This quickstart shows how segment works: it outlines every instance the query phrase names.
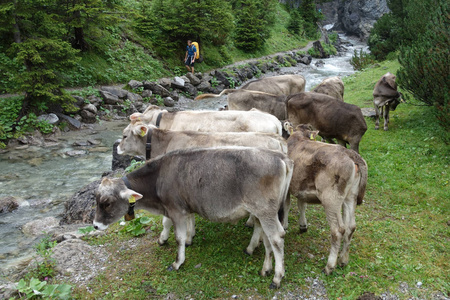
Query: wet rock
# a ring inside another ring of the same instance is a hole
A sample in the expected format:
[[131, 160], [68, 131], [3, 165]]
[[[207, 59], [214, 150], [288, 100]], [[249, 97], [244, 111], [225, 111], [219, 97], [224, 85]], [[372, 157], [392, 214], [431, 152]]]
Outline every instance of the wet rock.
[[43, 158], [39, 157], [41, 158], [33, 158], [27, 161], [29, 165], [33, 166], [34, 167], [41, 165], [43, 161]]
[[102, 98], [98, 97], [94, 95], [90, 95], [88, 98], [89, 103], [90, 103], [96, 106], [97, 107], [99, 107], [103, 102]]
[[321, 60], [318, 60], [315, 64], [316, 67], [323, 67], [325, 64], [325, 62]]
[[195, 97], [197, 94], [197, 90], [192, 84], [188, 83], [186, 83], [185, 86], [187, 92], [191, 95]]
[[101, 180], [97, 180], [85, 186], [77, 192], [65, 203], [65, 207], [60, 224], [77, 224], [92, 223], [95, 213], [96, 200], [95, 199], [95, 192], [100, 184]]
[[0, 198], [0, 213], [5, 213], [10, 212], [18, 208], [19, 206], [19, 202], [16, 198], [11, 196], [7, 196], [7, 197]]
[[133, 159], [137, 161], [142, 161], [143, 159], [139, 157], [133, 157], [126, 155], [119, 155], [117, 152], [117, 147], [120, 143], [121, 139], [117, 139], [119, 140], [116, 140], [113, 146], [112, 171], [113, 170], [126, 169], [130, 164]]
[[298, 62], [306, 65], [310, 65], [312, 60], [312, 57], [309, 55], [305, 55], [301, 56], [299, 60], [298, 61]]
[[[126, 97], [129, 92], [126, 90], [121, 88], [113, 87], [102, 87], [100, 92], [102, 95], [102, 91], [107, 92], [118, 97], [118, 98], [123, 99]], [[112, 102], [111, 104], [113, 104]]]
[[84, 147], [90, 146], [90, 143], [86, 141], [77, 141], [72, 144], [73, 146]]
[[174, 91], [172, 92], [170, 97], [175, 101], [179, 101], [179, 93], [176, 91]]
[[17, 150], [24, 150], [29, 148], [29, 145], [20, 145], [22, 146], [18, 146], [13, 149]]
[[226, 87], [229, 87], [230, 85], [230, 83], [228, 79], [227, 78], [227, 74], [224, 74], [226, 73], [220, 71], [216, 71], [215, 74], [216, 79], [220, 82]]
[[107, 104], [116, 105], [120, 103], [121, 103], [121, 101], [118, 96], [107, 91], [100, 91], [101, 97], [102, 95], [103, 101]]
[[180, 77], [183, 81], [184, 80], [185, 83], [190, 83], [190, 79], [185, 75], [184, 75]]
[[87, 151], [85, 150], [72, 150], [65, 152], [66, 155], [71, 157], [82, 156], [87, 154]]
[[135, 80], [131, 80], [128, 82], [128, 86], [132, 89], [135, 90], [139, 88], [143, 87], [143, 83], [140, 81]]
[[59, 221], [56, 218], [52, 217], [47, 217], [45, 218], [36, 220], [29, 222], [22, 226], [22, 232], [27, 235], [31, 235], [34, 236], [42, 234], [46, 232], [50, 229], [59, 225]]
[[170, 97], [166, 97], [165, 99], [164, 97], [164, 105], [168, 107], [173, 107], [175, 105], [175, 101]]
[[91, 145], [97, 145], [101, 144], [101, 141], [93, 139], [90, 139], [86, 141]]
[[86, 110], [93, 113], [93, 114], [97, 114], [98, 110], [97, 110], [96, 106], [90, 103], [85, 105], [84, 105], [82, 109], [85, 110]]
[[172, 87], [178, 89], [184, 90], [185, 88], [185, 80], [183, 80], [183, 79], [179, 77], [175, 77], [173, 82], [171, 84]]
[[81, 128], [81, 124], [80, 120], [78, 120], [69, 116], [59, 113], [56, 115], [61, 119], [67, 121], [71, 129], [76, 129], [76, 130]]
[[52, 125], [58, 124], [59, 120], [58, 116], [53, 113], [51, 113], [49, 114], [40, 115], [37, 119], [39, 121], [44, 121]]

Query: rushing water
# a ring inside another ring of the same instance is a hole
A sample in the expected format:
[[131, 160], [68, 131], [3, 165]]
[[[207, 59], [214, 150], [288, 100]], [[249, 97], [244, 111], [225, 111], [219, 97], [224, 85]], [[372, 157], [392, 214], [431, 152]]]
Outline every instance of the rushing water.
[[[13, 150], [0, 155], [0, 197], [13, 196], [23, 200], [21, 206], [16, 210], [10, 213], [4, 213], [0, 215], [0, 279], [18, 264], [23, 259], [30, 256], [35, 238], [24, 235], [21, 231], [21, 227], [28, 222], [50, 216], [56, 217], [64, 211], [64, 203], [77, 191], [85, 185], [100, 178], [102, 173], [111, 168], [111, 160], [112, 146], [115, 140], [121, 137], [122, 130], [126, 126], [127, 120], [104, 122], [95, 125], [90, 129], [64, 134], [59, 145], [45, 148], [39, 147], [30, 147], [24, 150]], [[349, 62], [354, 50], [367, 47], [358, 41], [342, 36], [342, 40], [349, 42], [355, 46], [347, 46], [347, 52], [328, 59], [322, 59], [324, 66], [316, 67], [316, 59], [308, 66], [299, 64], [295, 67], [283, 68], [277, 73], [265, 74], [269, 76], [279, 74], [302, 74], [306, 80], [306, 90], [308, 91], [327, 77], [334, 76], [346, 76], [355, 72]], [[217, 109], [223, 107], [226, 103], [226, 97], [196, 101], [182, 98], [178, 104], [178, 108], [199, 110], [204, 109]], [[73, 146], [76, 141], [86, 142], [93, 139], [101, 144], [93, 146]], [[84, 150], [87, 154], [73, 157], [66, 154], [73, 150]]]

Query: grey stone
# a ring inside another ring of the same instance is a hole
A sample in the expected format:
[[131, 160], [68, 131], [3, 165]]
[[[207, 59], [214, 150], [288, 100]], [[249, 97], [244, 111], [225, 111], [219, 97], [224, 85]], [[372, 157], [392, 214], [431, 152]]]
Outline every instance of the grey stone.
[[207, 81], [202, 81], [197, 87], [198, 90], [201, 91], [207, 91], [211, 88], [211, 84]]
[[128, 82], [128, 86], [132, 89], [134, 90], [139, 88], [143, 87], [143, 83], [139, 81], [135, 80], [131, 80]]
[[318, 60], [315, 64], [316, 67], [323, 67], [325, 64], [325, 62], [321, 60]]
[[312, 60], [312, 57], [309, 55], [305, 55], [301, 57], [298, 62], [306, 65], [310, 65]]
[[184, 80], [185, 83], [190, 83], [190, 82], [189, 78], [185, 75], [184, 75], [180, 77], [183, 81]]
[[121, 101], [118, 96], [107, 91], [100, 91], [100, 93], [103, 99], [106, 104], [116, 105], [119, 103], [121, 103]]
[[185, 90], [185, 83], [186, 83], [183, 79], [179, 77], [175, 77], [173, 82], [171, 84], [172, 87], [176, 89]]
[[110, 93], [116, 96], [121, 99], [123, 99], [127, 96], [128, 92], [128, 91], [121, 88], [113, 87], [101, 87], [101, 91], [105, 91]]
[[92, 223], [95, 214], [95, 210], [96, 202], [95, 193], [97, 189], [100, 184], [101, 180], [97, 180], [85, 186], [73, 195], [65, 204], [64, 210], [60, 224], [73, 224], [88, 223]]
[[93, 114], [97, 114], [98, 110], [97, 110], [96, 106], [90, 103], [89, 104], [85, 104], [83, 107], [83, 110], [86, 110], [93, 113]]
[[152, 96], [152, 91], [150, 90], [144, 90], [141, 95], [143, 98], [148, 98]]
[[179, 93], [176, 91], [174, 91], [172, 92], [170, 97], [175, 101], [179, 101]]
[[59, 121], [59, 119], [57, 115], [53, 113], [49, 113], [51, 114], [47, 114], [41, 115], [36, 119], [40, 121], [45, 121], [50, 124], [53, 125], [57, 124]]
[[65, 155], [72, 157], [80, 156], [88, 154], [86, 150], [71, 150], [64, 153], [67, 154]]
[[229, 87], [230, 85], [230, 83], [228, 79], [226, 74], [220, 71], [216, 71], [215, 74], [216, 79], [226, 87]]
[[88, 97], [89, 104], [90, 103], [94, 105], [97, 107], [101, 105], [103, 101], [102, 98], [98, 97], [94, 95], [92, 95]]
[[201, 83], [200, 79], [193, 74], [192, 73], [188, 73], [187, 72], [186, 77], [189, 78], [190, 83], [195, 86], [199, 85]]
[[42, 234], [50, 229], [59, 225], [59, 220], [54, 217], [47, 217], [45, 218], [36, 220], [29, 222], [22, 226], [22, 232], [27, 235], [31, 235], [33, 236]]
[[11, 196], [7, 196], [7, 197], [0, 198], [0, 213], [5, 213], [10, 212], [18, 208], [19, 207], [19, 203], [17, 199], [16, 198]]
[[376, 116], [375, 109], [373, 108], [361, 108], [361, 113], [362, 111], [363, 116], [368, 117], [370, 117], [375, 118]]
[[165, 97], [164, 100], [164, 105], [168, 107], [173, 107], [175, 105], [175, 101], [170, 97]]
[[135, 93], [128, 92], [127, 96], [126, 98], [131, 101], [133, 102], [137, 101], [141, 101], [143, 100], [142, 96]]
[[144, 89], [146, 89], [150, 90], [155, 94], [161, 95], [162, 97], [166, 97], [170, 95], [170, 92], [166, 89], [160, 85], [154, 82], [149, 81], [145, 81], [143, 83], [144, 85]]
[[171, 87], [171, 80], [167, 78], [160, 78], [162, 79], [158, 79], [160, 80], [158, 81], [160, 85], [166, 89], [170, 89]]
[[82, 110], [80, 113], [80, 114], [82, 118], [83, 122], [90, 124], [96, 123], [96, 114], [91, 112], [91, 111], [86, 110]]
[[185, 86], [186, 90], [190, 95], [195, 96], [197, 95], [197, 91], [196, 87], [189, 83], [186, 83]]
[[119, 155], [117, 152], [117, 147], [120, 143], [121, 139], [117, 139], [119, 140], [116, 140], [113, 146], [112, 171], [113, 170], [114, 171], [120, 169], [126, 169], [130, 164], [132, 160], [140, 161], [144, 160], [142, 158], [135, 156], [134, 157], [126, 155]]
[[75, 95], [72, 95], [73, 98], [76, 99], [75, 105], [76, 104], [77, 106], [81, 106], [85, 103], [85, 99], [83, 97]]
[[[71, 128], [72, 129], [80, 129], [81, 127], [81, 122], [75, 118], [73, 118], [69, 116], [62, 114], [58, 113], [57, 116], [61, 119], [67, 121], [67, 122]], [[80, 117], [82, 116], [77, 115], [75, 117]]]

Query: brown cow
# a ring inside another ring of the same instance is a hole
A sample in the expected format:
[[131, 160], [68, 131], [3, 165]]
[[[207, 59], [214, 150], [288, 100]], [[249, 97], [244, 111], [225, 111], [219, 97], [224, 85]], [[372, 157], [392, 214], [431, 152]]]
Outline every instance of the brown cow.
[[343, 101], [344, 93], [344, 84], [340, 77], [336, 76], [335, 76], [324, 79], [317, 87], [313, 88], [313, 92], [325, 94]]
[[[277, 75], [279, 76], [267, 77], [249, 82], [242, 86], [239, 90], [249, 90], [262, 92], [270, 94], [279, 96], [283, 95], [287, 96], [304, 91], [305, 91], [305, 78], [301, 75]], [[214, 97], [220, 97], [225, 94], [229, 94], [239, 91], [235, 89], [224, 89], [221, 93], [217, 95], [213, 94], [203, 94], [196, 97], [195, 100], [200, 100], [205, 98]]]
[[288, 148], [289, 156], [294, 162], [294, 171], [289, 190], [290, 194], [297, 198], [300, 216], [299, 220], [301, 233], [307, 231], [307, 223], [305, 212], [307, 204], [321, 204], [324, 208], [331, 232], [331, 249], [325, 269], [325, 274], [330, 274], [337, 265], [337, 260], [342, 238], [343, 240], [343, 247], [339, 257], [340, 266], [348, 265], [349, 258], [349, 247], [353, 233], [356, 227], [355, 216], [356, 205], [362, 203], [366, 187], [368, 174], [367, 165], [363, 158], [354, 151], [338, 145], [333, 145], [320, 142], [314, 140], [317, 131], [312, 131], [310, 125], [299, 125], [288, 139]]
[[336, 138], [340, 144], [345, 146], [348, 142], [351, 148], [359, 153], [359, 144], [363, 135], [368, 129], [360, 108], [354, 105], [343, 102], [324, 94], [309, 92], [303, 92], [298, 94], [288, 97], [287, 108], [289, 121], [295, 126], [301, 124], [310, 124], [319, 131], [320, 135], [328, 140]]
[[388, 131], [389, 115], [390, 110], [394, 111], [400, 102], [403, 102], [401, 93], [397, 91], [397, 85], [395, 81], [396, 76], [388, 72], [379, 79], [374, 88], [373, 95], [374, 99], [373, 99], [376, 115], [375, 129], [379, 130], [379, 121], [380, 115], [384, 115], [384, 130]]

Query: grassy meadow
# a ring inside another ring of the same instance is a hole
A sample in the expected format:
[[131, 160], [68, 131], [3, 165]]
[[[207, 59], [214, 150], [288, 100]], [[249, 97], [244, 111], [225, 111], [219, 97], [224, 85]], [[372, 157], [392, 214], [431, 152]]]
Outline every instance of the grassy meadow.
[[[396, 111], [392, 112], [388, 131], [374, 130], [374, 119], [367, 118], [368, 129], [360, 145], [361, 154], [369, 166], [369, 180], [364, 203], [356, 208], [357, 228], [352, 240], [349, 265], [344, 268], [337, 268], [333, 274], [326, 276], [323, 272], [329, 252], [329, 229], [322, 206], [309, 206], [307, 212], [309, 228], [307, 233], [299, 234], [296, 203], [294, 198], [289, 221], [290, 225], [285, 238], [285, 253], [286, 275], [279, 290], [268, 290], [272, 276], [262, 278], [259, 274], [264, 258], [264, 246], [260, 246], [252, 256], [244, 255], [243, 250], [250, 240], [252, 229], [244, 227], [244, 220], [235, 225], [213, 223], [197, 218], [196, 228], [197, 232], [193, 245], [186, 249], [186, 261], [179, 271], [166, 271], [167, 267], [176, 259], [177, 246], [172, 233], [167, 246], [158, 246], [156, 239], [162, 229], [161, 217], [154, 216], [144, 235], [136, 237], [120, 232], [121, 226], [115, 225], [109, 228], [106, 236], [89, 239], [92, 245], [104, 245], [112, 254], [106, 270], [91, 283], [88, 291], [83, 287], [75, 288], [73, 295], [81, 299], [149, 299], [156, 298], [185, 299], [230, 298], [237, 294], [239, 299], [271, 299], [275, 294], [279, 299], [288, 294], [308, 296], [313, 279], [318, 279], [326, 289], [326, 295], [316, 296], [331, 299], [355, 299], [366, 291], [378, 296], [384, 293], [396, 294], [400, 299], [420, 298], [429, 299], [438, 292], [450, 297], [450, 227], [449, 146], [442, 142], [441, 138], [444, 133], [437, 124], [430, 107], [420, 107], [418, 101], [399, 104]], [[345, 101], [363, 107], [372, 107], [372, 90], [377, 80], [388, 71], [394, 74], [399, 65], [396, 61], [389, 61], [345, 79]]]

